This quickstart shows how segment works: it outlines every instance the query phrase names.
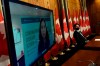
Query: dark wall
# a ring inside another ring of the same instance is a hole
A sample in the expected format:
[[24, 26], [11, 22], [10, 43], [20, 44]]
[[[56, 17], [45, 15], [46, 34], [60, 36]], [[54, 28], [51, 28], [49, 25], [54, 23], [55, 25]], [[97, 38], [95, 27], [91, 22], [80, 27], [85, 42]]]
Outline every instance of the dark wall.
[[88, 11], [90, 19], [90, 20], [92, 31], [93, 32], [99, 34], [100, 34], [100, 0], [86, 0], [87, 4], [86, 2]]

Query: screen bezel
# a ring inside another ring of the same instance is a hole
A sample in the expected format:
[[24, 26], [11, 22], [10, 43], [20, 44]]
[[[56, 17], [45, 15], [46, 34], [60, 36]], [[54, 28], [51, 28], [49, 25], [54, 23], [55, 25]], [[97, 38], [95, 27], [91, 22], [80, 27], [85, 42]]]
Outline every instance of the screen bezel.
[[[12, 23], [11, 18], [10, 9], [9, 2], [13, 2], [19, 4], [25, 5], [31, 7], [35, 7], [45, 10], [50, 11], [52, 13], [53, 21], [53, 29], [55, 27], [54, 24], [54, 19], [53, 10], [52, 10], [45, 8], [35, 5], [24, 2], [20, 1], [15, 1], [17, 0], [13, 1], [15, 0], [11, 1], [13, 0], [2, 0], [2, 5], [4, 17], [4, 21], [6, 33], [7, 38], [8, 48], [10, 59], [11, 66], [17, 66], [17, 60], [15, 47], [14, 40], [13, 32], [12, 27]], [[44, 53], [37, 59], [36, 60], [33, 64], [42, 56], [55, 44], [55, 28], [54, 30], [54, 44], [49, 48], [48, 49], [45, 53]]]

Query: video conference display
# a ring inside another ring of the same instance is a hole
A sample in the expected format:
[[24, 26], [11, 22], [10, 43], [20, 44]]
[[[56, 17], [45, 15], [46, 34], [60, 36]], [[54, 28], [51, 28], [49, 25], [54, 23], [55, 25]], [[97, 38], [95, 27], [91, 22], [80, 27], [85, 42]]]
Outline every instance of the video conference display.
[[29, 6], [17, 3], [11, 2], [9, 2], [10, 10], [11, 17], [12, 27], [13, 27], [12, 29], [13, 31], [14, 41], [17, 59], [17, 65], [20, 66], [29, 66], [33, 63], [42, 55], [54, 44], [54, 31], [53, 20], [53, 16], [52, 11], [47, 10], [42, 8], [33, 6]]

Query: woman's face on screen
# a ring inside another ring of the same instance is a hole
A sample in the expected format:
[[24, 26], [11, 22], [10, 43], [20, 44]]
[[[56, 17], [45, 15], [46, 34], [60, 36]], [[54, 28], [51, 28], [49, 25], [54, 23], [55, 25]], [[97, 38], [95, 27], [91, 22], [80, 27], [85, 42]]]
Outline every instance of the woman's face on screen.
[[41, 33], [43, 38], [47, 37], [46, 36], [46, 26], [44, 21], [42, 21], [41, 24]]

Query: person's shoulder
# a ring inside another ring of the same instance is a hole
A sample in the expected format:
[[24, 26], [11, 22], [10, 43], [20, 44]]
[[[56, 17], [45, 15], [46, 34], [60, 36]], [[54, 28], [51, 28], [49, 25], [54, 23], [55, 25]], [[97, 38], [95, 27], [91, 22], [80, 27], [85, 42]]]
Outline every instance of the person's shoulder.
[[74, 32], [75, 33], [77, 33], [76, 29]]
[[73, 36], [78, 35], [78, 33], [75, 29], [74, 34], [75, 35]]

